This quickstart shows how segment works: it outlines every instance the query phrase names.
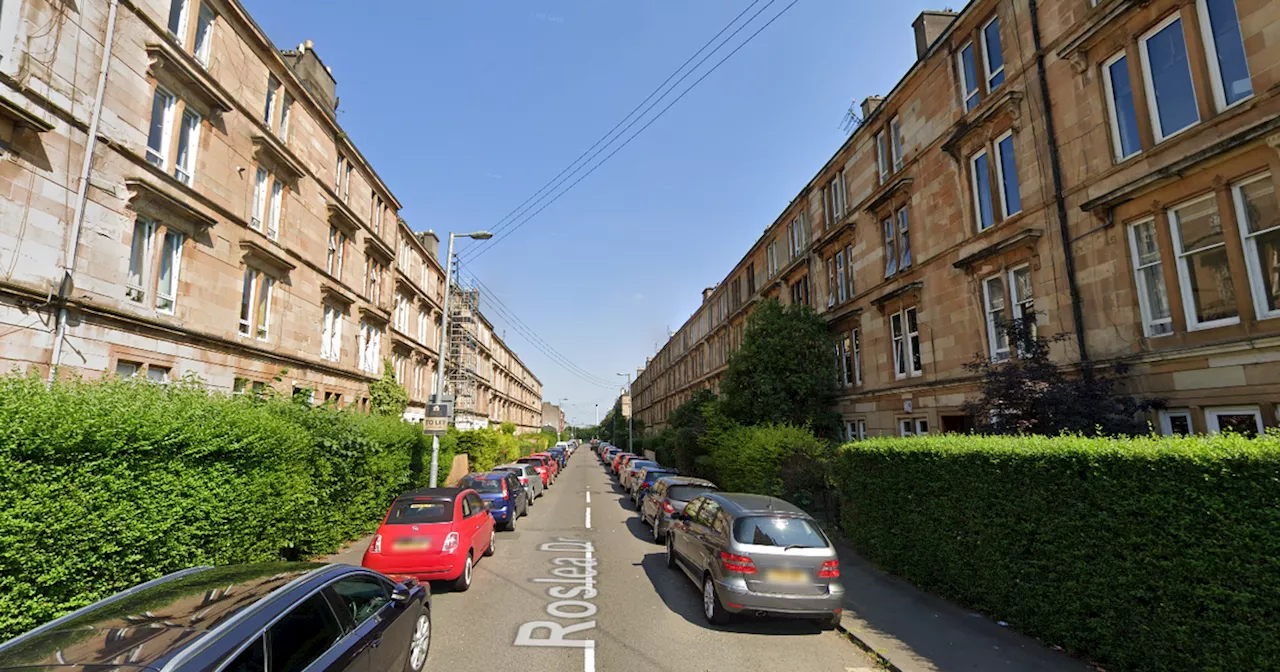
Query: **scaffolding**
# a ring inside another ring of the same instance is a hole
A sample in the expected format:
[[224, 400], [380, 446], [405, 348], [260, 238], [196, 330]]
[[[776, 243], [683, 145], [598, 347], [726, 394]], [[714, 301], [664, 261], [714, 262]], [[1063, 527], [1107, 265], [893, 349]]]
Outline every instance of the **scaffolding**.
[[488, 417], [479, 407], [478, 373], [480, 358], [478, 331], [480, 290], [473, 288], [464, 288], [455, 282], [451, 288], [447, 359], [446, 363], [447, 391], [453, 394], [455, 399], [455, 424], [461, 431], [488, 427]]

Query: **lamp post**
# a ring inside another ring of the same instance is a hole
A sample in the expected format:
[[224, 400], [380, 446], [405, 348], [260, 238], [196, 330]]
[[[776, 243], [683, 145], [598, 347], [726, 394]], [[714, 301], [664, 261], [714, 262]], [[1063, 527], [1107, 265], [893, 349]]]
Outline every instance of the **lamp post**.
[[[446, 348], [449, 319], [449, 306], [451, 295], [451, 280], [454, 257], [453, 251], [455, 239], [460, 237], [478, 240], [486, 240], [492, 238], [493, 234], [488, 231], [478, 231], [467, 234], [449, 233], [448, 251], [442, 309], [442, 324], [439, 338], [437, 376], [433, 403], [439, 403], [444, 402], [444, 375], [447, 356]], [[439, 452], [439, 435], [432, 435], [432, 451], [430, 467], [430, 487], [437, 487], [437, 476]]]
[[563, 419], [564, 417], [564, 407], [560, 406], [561, 402], [568, 401], [568, 398], [561, 398], [557, 400], [557, 406], [559, 406], [560, 418], [557, 428], [557, 442], [563, 440], [561, 436], [564, 423]]
[[[628, 414], [628, 451], [634, 452], [634, 447], [632, 431], [633, 431], [633, 425], [632, 421], [634, 414], [634, 407]], [[627, 393], [629, 402], [633, 404], [633, 400], [631, 398], [631, 374], [627, 373], [619, 373], [615, 374], [621, 377], [625, 377], [627, 381]]]
[[597, 402], [595, 405], [595, 429], [596, 437], [592, 437], [594, 438], [598, 437], [599, 431], [599, 423], [600, 425], [598, 409], [599, 405]]

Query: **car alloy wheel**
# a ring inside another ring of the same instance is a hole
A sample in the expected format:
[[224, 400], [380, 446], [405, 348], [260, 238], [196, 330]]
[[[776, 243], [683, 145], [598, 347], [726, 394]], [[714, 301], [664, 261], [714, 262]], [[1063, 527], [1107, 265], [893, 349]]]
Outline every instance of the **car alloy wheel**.
[[431, 630], [431, 624], [429, 612], [424, 609], [423, 613], [418, 617], [410, 644], [409, 669], [415, 672], [422, 670], [428, 656], [430, 644]]
[[673, 535], [669, 534], [668, 533], [666, 541], [666, 560], [668, 568], [676, 568], [676, 561], [673, 543]]
[[454, 590], [458, 592], [465, 592], [470, 588], [472, 580], [473, 555], [469, 552], [465, 561], [462, 574], [454, 581]]
[[652, 525], [652, 534], [654, 543], [660, 543], [663, 541], [663, 537], [659, 529], [658, 521], [656, 519]]
[[483, 554], [486, 558], [491, 556], [495, 553], [496, 547], [495, 549], [496, 533], [491, 530], [491, 536], [487, 547]]
[[709, 623], [716, 624], [722, 624], [728, 621], [728, 615], [721, 604], [716, 594], [713, 579], [708, 573], [704, 578], [703, 589], [704, 614]]

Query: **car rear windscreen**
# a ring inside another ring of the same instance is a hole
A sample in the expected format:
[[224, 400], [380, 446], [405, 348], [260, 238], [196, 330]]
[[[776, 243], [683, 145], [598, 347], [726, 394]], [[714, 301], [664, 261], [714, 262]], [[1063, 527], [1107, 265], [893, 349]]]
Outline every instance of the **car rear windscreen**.
[[495, 479], [478, 479], [469, 477], [462, 479], [459, 483], [459, 487], [472, 488], [478, 492], [491, 493], [502, 493], [502, 481]]
[[645, 482], [650, 483], [655, 481], [661, 477], [670, 475], [675, 472], [654, 471], [646, 472], [645, 478]]
[[704, 486], [690, 485], [680, 485], [670, 487], [667, 494], [667, 498], [679, 501], [689, 501], [701, 494], [714, 491], [714, 488]]
[[414, 524], [448, 522], [452, 520], [454, 504], [452, 500], [434, 499], [407, 499], [394, 502], [387, 520], [387, 524]]
[[734, 536], [738, 543], [768, 546], [810, 548], [825, 548], [829, 545], [824, 535], [809, 521], [803, 518], [762, 516], [752, 516], [739, 519], [734, 523]]

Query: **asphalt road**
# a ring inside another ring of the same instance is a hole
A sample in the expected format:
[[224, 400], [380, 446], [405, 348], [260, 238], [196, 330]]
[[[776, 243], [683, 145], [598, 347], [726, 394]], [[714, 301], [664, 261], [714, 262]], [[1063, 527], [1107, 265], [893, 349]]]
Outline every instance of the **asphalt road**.
[[[871, 672], [879, 669], [872, 659], [837, 632], [825, 632], [807, 621], [774, 620], [740, 617], [727, 626], [711, 626], [703, 619], [700, 591], [680, 571], [666, 568], [663, 547], [652, 543], [649, 531], [593, 453], [585, 446], [572, 457], [564, 473], [511, 532], [498, 532], [495, 555], [477, 563], [471, 590], [461, 594], [433, 586], [433, 635], [427, 670], [519, 670], [523, 672]], [[329, 560], [358, 564], [367, 542], [360, 542]]]

